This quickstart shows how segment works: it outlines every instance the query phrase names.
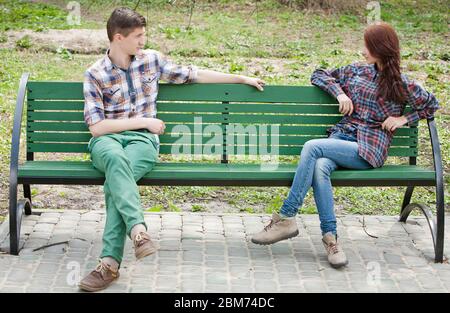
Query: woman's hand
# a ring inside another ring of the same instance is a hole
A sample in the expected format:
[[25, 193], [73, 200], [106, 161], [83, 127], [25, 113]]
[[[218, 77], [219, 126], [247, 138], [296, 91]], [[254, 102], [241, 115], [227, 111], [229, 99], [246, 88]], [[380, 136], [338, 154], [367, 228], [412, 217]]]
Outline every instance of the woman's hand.
[[397, 117], [389, 116], [382, 124], [382, 129], [392, 132], [404, 125], [408, 123], [408, 120], [403, 116]]
[[344, 93], [338, 96], [337, 99], [339, 103], [339, 112], [345, 115], [351, 115], [353, 112], [353, 104], [351, 99]]

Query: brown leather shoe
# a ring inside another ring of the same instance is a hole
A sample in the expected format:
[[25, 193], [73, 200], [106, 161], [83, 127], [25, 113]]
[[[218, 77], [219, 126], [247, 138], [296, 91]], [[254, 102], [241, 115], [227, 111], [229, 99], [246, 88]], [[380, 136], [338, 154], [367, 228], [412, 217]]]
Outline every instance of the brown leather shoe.
[[112, 282], [119, 278], [119, 272], [117, 271], [114, 272], [109, 265], [101, 261], [94, 270], [83, 279], [79, 282], [79, 288], [86, 291], [93, 292], [102, 290], [109, 286]]
[[133, 241], [134, 242], [135, 254], [136, 258], [139, 259], [145, 257], [154, 253], [159, 249], [159, 245], [157, 243], [153, 243], [148, 233], [144, 232], [139, 232], [135, 237]]

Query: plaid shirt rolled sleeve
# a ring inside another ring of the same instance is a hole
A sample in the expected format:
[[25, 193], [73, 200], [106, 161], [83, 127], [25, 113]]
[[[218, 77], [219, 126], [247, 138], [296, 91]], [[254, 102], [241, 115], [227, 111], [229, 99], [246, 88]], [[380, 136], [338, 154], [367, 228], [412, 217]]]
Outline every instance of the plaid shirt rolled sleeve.
[[178, 84], [193, 83], [197, 78], [198, 69], [194, 66], [182, 66], [175, 64], [164, 55], [158, 52], [156, 54], [157, 62], [160, 74], [160, 79], [173, 84]]
[[83, 90], [85, 102], [84, 111], [84, 118], [85, 122], [89, 127], [105, 119], [103, 100], [102, 93], [100, 86], [97, 80], [93, 76], [91, 72], [87, 71], [84, 76]]
[[342, 87], [346, 85], [346, 83], [355, 73], [355, 69], [354, 65], [348, 65], [342, 67], [330, 70], [320, 69], [316, 69], [313, 73], [311, 77], [311, 83], [317, 86], [323, 90], [327, 92], [336, 98], [341, 94], [345, 93]]
[[430, 93], [423, 88], [416, 82], [412, 81], [405, 77], [404, 79], [407, 92], [407, 103], [411, 106], [412, 110], [404, 115], [408, 121], [408, 124], [412, 124], [416, 122], [421, 119], [429, 119], [433, 117], [435, 112], [439, 109], [439, 104], [437, 100], [434, 95]]

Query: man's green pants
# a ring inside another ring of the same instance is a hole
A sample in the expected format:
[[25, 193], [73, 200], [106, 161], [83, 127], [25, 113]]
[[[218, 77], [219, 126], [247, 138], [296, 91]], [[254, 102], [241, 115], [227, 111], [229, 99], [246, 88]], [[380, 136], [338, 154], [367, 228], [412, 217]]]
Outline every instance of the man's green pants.
[[130, 236], [131, 229], [138, 224], [142, 224], [146, 227], [140, 200], [139, 190], [136, 182], [152, 169], [157, 160], [158, 150], [156, 136], [145, 130], [140, 131], [126, 131], [115, 134], [109, 134], [90, 139], [89, 149], [94, 167], [105, 174], [104, 190], [106, 207], [106, 220], [103, 238], [103, 249], [100, 257], [112, 257], [120, 264], [123, 257], [126, 235]]

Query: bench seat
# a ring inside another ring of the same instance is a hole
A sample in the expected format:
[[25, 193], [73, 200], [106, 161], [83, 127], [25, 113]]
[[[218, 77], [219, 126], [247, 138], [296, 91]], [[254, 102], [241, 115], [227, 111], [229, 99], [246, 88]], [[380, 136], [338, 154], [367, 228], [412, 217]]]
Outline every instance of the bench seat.
[[[287, 186], [291, 185], [297, 164], [280, 164], [277, 168], [266, 170], [259, 164], [173, 163], [157, 163], [153, 169], [138, 183], [142, 185], [216, 185], [221, 186], [228, 185], [257, 186], [272, 185]], [[332, 173], [332, 183], [336, 186], [354, 185], [356, 183], [366, 185], [404, 186], [415, 185], [422, 186], [426, 185], [435, 186], [435, 174], [433, 170], [413, 165], [387, 165], [383, 167], [370, 170], [357, 170], [341, 169]], [[26, 183], [43, 184], [47, 183], [56, 184], [66, 184], [70, 183], [77, 184], [81, 183], [98, 184], [103, 184], [104, 174], [95, 169], [90, 161], [28, 161], [19, 167], [19, 183]]]

